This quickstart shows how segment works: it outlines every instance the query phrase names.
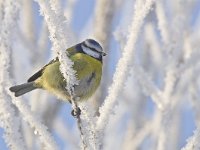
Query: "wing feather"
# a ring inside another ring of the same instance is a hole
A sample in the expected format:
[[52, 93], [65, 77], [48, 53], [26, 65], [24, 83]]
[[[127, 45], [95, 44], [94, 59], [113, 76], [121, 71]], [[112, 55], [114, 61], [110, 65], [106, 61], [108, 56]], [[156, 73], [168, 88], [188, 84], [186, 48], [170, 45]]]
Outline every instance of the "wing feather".
[[[34, 81], [40, 77], [42, 76], [40, 75], [42, 75], [45, 68], [49, 65], [59, 60], [58, 59], [56, 56], [56, 58], [52, 60], [47, 64], [43, 67], [37, 72], [28, 79], [27, 81], [30, 82]], [[69, 57], [74, 56], [72, 55], [76, 54], [77, 51], [76, 48], [73, 47], [75, 46], [71, 47], [67, 49]]]
[[28, 79], [27, 82], [31, 82], [34, 81], [40, 77], [41, 77], [42, 73], [43, 75], [43, 70], [49, 65], [59, 60], [58, 59], [58, 58], [51, 60], [50, 62], [43, 67], [37, 72]]

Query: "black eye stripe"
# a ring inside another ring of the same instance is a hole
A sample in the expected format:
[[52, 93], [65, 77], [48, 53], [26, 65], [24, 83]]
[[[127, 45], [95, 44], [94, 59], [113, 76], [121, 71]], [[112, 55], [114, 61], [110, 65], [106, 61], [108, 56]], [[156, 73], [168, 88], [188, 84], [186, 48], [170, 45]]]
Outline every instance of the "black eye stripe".
[[90, 47], [84, 43], [83, 42], [83, 46], [84, 46], [92, 50], [93, 51], [100, 53], [100, 52], [95, 49]]
[[[83, 42], [78, 44], [75, 46], [75, 48], [78, 53], [82, 53], [86, 54], [83, 50], [83, 46], [90, 49], [92, 51], [97, 52], [94, 48], [89, 47]], [[102, 63], [102, 55], [99, 55], [99, 58], [94, 57], [90, 55], [92, 57], [98, 60]], [[98, 53], [99, 53], [100, 52], [98, 52]], [[87, 55], [88, 55], [88, 54], [87, 53]]]

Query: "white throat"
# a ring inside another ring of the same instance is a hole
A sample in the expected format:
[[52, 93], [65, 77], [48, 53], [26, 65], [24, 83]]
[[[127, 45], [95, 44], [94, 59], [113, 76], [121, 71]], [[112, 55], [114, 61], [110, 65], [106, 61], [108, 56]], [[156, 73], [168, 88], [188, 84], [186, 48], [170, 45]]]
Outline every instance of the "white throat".
[[95, 58], [99, 59], [101, 55], [99, 52], [94, 51], [89, 48], [82, 45], [82, 50], [87, 54]]

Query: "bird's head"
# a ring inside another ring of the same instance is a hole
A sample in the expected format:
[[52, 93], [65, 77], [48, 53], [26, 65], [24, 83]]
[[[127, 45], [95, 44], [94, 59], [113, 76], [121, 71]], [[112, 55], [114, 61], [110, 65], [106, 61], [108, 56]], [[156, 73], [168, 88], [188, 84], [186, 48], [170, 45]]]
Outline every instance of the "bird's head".
[[103, 52], [103, 49], [101, 45], [96, 41], [92, 39], [87, 39], [81, 43], [80, 44], [79, 46], [78, 44], [79, 48], [83, 51], [82, 52], [98, 60], [102, 61], [103, 56], [106, 56], [106, 54], [107, 53]]

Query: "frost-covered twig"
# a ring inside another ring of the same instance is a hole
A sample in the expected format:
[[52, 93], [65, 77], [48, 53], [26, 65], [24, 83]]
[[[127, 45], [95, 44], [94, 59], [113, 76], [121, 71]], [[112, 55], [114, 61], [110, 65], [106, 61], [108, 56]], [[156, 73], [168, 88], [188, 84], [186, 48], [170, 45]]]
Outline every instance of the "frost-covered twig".
[[54, 128], [56, 133], [61, 139], [67, 143], [65, 146], [67, 147], [69, 145], [74, 149], [80, 149], [79, 145], [78, 144], [79, 142], [77, 138], [75, 137], [77, 137], [73, 132], [73, 130], [70, 130], [68, 126], [68, 125], [65, 124], [65, 120], [63, 118], [59, 117], [57, 117], [53, 123], [53, 128]]
[[112, 22], [113, 17], [115, 10], [116, 5], [114, 0], [101, 0], [96, 2], [95, 16], [94, 25], [94, 35], [96, 39], [98, 39], [99, 42], [102, 43], [103, 47], [107, 51], [111, 34]]
[[86, 141], [86, 139], [84, 135], [84, 129], [82, 125], [82, 121], [80, 116], [81, 112], [81, 111], [76, 102], [73, 98], [71, 102], [72, 104], [72, 110], [73, 108], [72, 115], [77, 119], [77, 123], [80, 134], [81, 142], [81, 149], [86, 150], [87, 146], [88, 148]]
[[158, 108], [162, 110], [163, 109], [163, 105], [164, 105], [160, 98], [161, 98], [160, 95], [161, 97], [161, 92], [155, 85], [149, 77], [149, 75], [145, 73], [145, 72], [142, 68], [135, 65], [133, 68], [134, 71], [133, 72], [135, 73], [135, 77], [138, 81], [142, 88], [142, 89], [146, 95], [150, 95], [151, 96], [153, 101], [154, 101]]
[[164, 44], [168, 44], [169, 40], [169, 30], [171, 29], [168, 29], [169, 27], [167, 23], [168, 23], [166, 17], [165, 12], [163, 11], [165, 11], [163, 7], [163, 0], [157, 0], [156, 3], [156, 7], [155, 11], [156, 9], [156, 13], [158, 20], [158, 27], [160, 31], [162, 38]]
[[[34, 20], [34, 15], [32, 14], [34, 14], [32, 5], [33, 1], [23, 1], [22, 12], [24, 15], [23, 19], [22, 17], [24, 23], [22, 24], [23, 26], [23, 32], [26, 40], [33, 45], [36, 43], [36, 35], [35, 37], [36, 32], [36, 28]], [[34, 52], [33, 50], [32, 52]]]
[[137, 150], [139, 146], [151, 132], [152, 130], [152, 124], [148, 122], [148, 123], [145, 124], [144, 127], [143, 127], [138, 131], [137, 132], [135, 136], [134, 134], [134, 138], [132, 134], [132, 139], [129, 139], [129, 143], [128, 141], [127, 144], [128, 149], [126, 149], [126, 145], [125, 148], [126, 150], [130, 149], [135, 150], [136, 148]]
[[109, 62], [111, 55], [109, 55], [109, 46], [111, 38], [112, 28], [112, 24], [116, 7], [116, 0], [98, 0], [100, 1], [96, 1], [95, 11], [94, 22], [94, 36], [101, 44], [104, 50], [108, 55], [104, 58], [103, 63], [108, 65], [104, 65], [103, 69], [102, 82], [101, 80], [102, 83], [99, 88], [99, 89], [95, 95], [94, 99], [93, 99], [96, 104], [97, 109], [103, 101], [107, 93], [107, 89], [110, 79]]
[[[200, 65], [199, 63], [196, 69], [195, 67], [191, 69], [193, 73], [192, 75], [190, 72], [190, 76], [192, 77], [189, 78], [190, 80], [186, 82], [186, 85], [188, 85], [188, 83], [194, 83], [190, 85], [192, 87], [188, 87], [190, 92], [191, 102], [192, 102], [194, 106], [193, 106], [195, 114], [197, 117], [196, 116], [196, 121], [197, 129], [195, 130], [193, 135], [187, 139], [187, 144], [180, 150], [199, 150], [200, 148], [200, 142], [199, 144], [200, 139], [200, 135], [199, 118], [199, 95], [196, 91], [197, 88], [198, 90], [198, 87], [196, 81], [196, 74], [200, 75], [199, 74], [200, 69]], [[185, 79], [184, 76], [183, 78]]]
[[67, 5], [64, 11], [65, 18], [66, 17], [69, 21], [70, 23], [71, 21], [73, 16], [73, 12], [75, 4], [76, 4], [77, 0], [68, 0], [67, 3]]
[[91, 109], [92, 106], [87, 103], [86, 104], [82, 104], [80, 105], [81, 111], [81, 116], [80, 116], [82, 120], [82, 125], [84, 128], [83, 135], [84, 133], [84, 139], [86, 143], [87, 147], [87, 149], [91, 149], [95, 150], [97, 149], [97, 145], [96, 136], [97, 136], [95, 132], [95, 126], [96, 118], [93, 117], [95, 113], [96, 112]]
[[[2, 89], [0, 91], [0, 100], [1, 98], [0, 105], [1, 109], [0, 110], [0, 118], [1, 122], [0, 123], [0, 127], [4, 129], [4, 132], [3, 137], [7, 146], [9, 149], [18, 150], [25, 150], [26, 148], [25, 144], [20, 131], [20, 118], [14, 114], [16, 114], [16, 112], [11, 102], [10, 96], [6, 94], [5, 95], [6, 91]], [[0, 83], [0, 85], [5, 87], [6, 86]]]
[[122, 58], [119, 61], [116, 69], [116, 73], [114, 75], [113, 79], [113, 83], [110, 87], [109, 90], [109, 94], [105, 101], [104, 105], [101, 107], [100, 112], [100, 117], [98, 118], [96, 130], [101, 132], [103, 131], [108, 121], [109, 117], [112, 112], [112, 109], [113, 107], [116, 103], [118, 95], [124, 84], [127, 76], [127, 72], [129, 68], [129, 64], [132, 59], [134, 59], [134, 50], [135, 44], [137, 40], [138, 35], [144, 19], [152, 7], [154, 0], [147, 0], [142, 8], [138, 7], [135, 8], [135, 14], [133, 18], [132, 24], [129, 31], [130, 32], [126, 46], [125, 46]]
[[[56, 50], [60, 63], [60, 70], [64, 77], [67, 83], [66, 88], [71, 96], [72, 107], [75, 114], [78, 109], [79, 109], [74, 99], [74, 85], [78, 85], [78, 81], [76, 77], [76, 73], [73, 69], [73, 62], [68, 58], [67, 54], [66, 49], [69, 45], [68, 40], [69, 42], [70, 37], [65, 35], [64, 32], [64, 24], [66, 20], [63, 14], [62, 15], [62, 10], [58, 2], [51, 0], [49, 3], [42, 0], [36, 0], [40, 6], [40, 10], [46, 21], [50, 34], [50, 39], [53, 45], [52, 50]], [[79, 114], [77, 116], [77, 121], [78, 127], [80, 131], [82, 143], [84, 146], [84, 150], [86, 146], [84, 138], [83, 133], [83, 129], [81, 125], [81, 120]], [[66, 33], [70, 33], [70, 30], [69, 32]]]
[[[177, 92], [175, 95], [176, 86], [179, 81], [181, 72], [179, 70], [184, 63], [183, 58], [184, 58], [184, 54], [182, 52], [183, 42], [184, 32], [181, 32], [186, 29], [184, 28], [187, 23], [185, 17], [186, 15], [187, 17], [187, 11], [186, 14], [183, 8], [185, 7], [181, 4], [179, 3], [175, 6], [179, 7], [180, 10], [173, 15], [173, 19], [171, 19], [172, 24], [175, 28], [171, 29], [171, 34], [172, 38], [165, 44], [170, 44], [164, 49], [168, 52], [164, 55], [168, 54], [168, 58], [166, 63], [167, 65], [165, 71], [164, 86], [163, 91], [161, 95], [161, 98], [165, 105], [164, 106], [163, 112], [158, 111], [159, 114], [160, 112], [159, 121], [157, 125], [160, 127], [160, 131], [158, 135], [158, 145], [157, 149], [160, 150], [165, 150], [167, 146], [168, 148], [169, 135], [169, 131], [171, 127], [171, 121], [170, 116], [171, 118], [174, 113], [174, 111], [179, 108], [178, 107], [177, 103], [179, 102], [180, 98], [177, 97]], [[158, 7], [161, 7], [164, 2], [160, 1], [162, 2], [158, 3]], [[160, 21], [164, 20], [162, 19], [164, 18], [160, 17]], [[166, 27], [163, 27], [163, 30], [166, 30]], [[162, 7], [162, 10], [167, 8]], [[164, 38], [166, 37], [161, 37]]]
[[0, 18], [2, 21], [0, 25], [0, 30], [2, 28], [2, 24], [4, 16], [4, 13], [5, 9], [4, 11], [5, 3], [1, 0], [0, 3]]
[[[12, 103], [15, 104], [20, 111], [24, 116], [24, 119], [28, 121], [34, 127], [38, 130], [39, 130], [42, 140], [47, 147], [47, 149], [51, 148], [53, 149], [57, 149], [54, 142], [49, 134], [45, 129], [44, 125], [42, 125], [36, 118], [35, 119], [31, 113], [29, 108], [24, 104], [23, 105], [23, 101], [18, 101], [12, 94], [11, 96], [7, 94], [7, 93], [11, 94], [7, 90], [8, 87], [12, 85], [10, 80], [10, 74], [8, 73], [10, 68], [9, 63], [10, 58], [10, 54], [9, 54], [12, 43], [9, 41], [12, 41], [12, 36], [13, 34], [12, 29], [16, 26], [15, 22], [17, 21], [16, 17], [17, 17], [19, 9], [18, 3], [13, 1], [6, 1], [7, 5], [6, 4], [5, 14], [4, 29], [1, 30], [1, 51], [5, 53], [1, 53], [2, 55], [2, 59], [3, 63], [1, 69], [3, 69], [2, 74], [3, 83], [2, 87], [6, 88], [6, 91], [4, 88], [4, 95], [7, 95], [7, 100], [5, 96], [2, 100], [4, 99], [7, 101], [5, 106], [7, 106], [5, 108], [9, 110], [9, 111], [12, 115], [10, 115], [15, 121], [19, 119], [13, 115], [14, 112], [13, 108], [9, 108], [9, 99], [13, 98], [12, 99]], [[7, 127], [6, 131], [10, 132], [10, 131], [9, 127], [13, 133], [9, 134], [13, 136], [15, 145], [11, 145], [14, 144], [11, 142], [9, 146], [11, 146], [14, 150], [16, 145], [18, 148], [15, 149], [26, 149], [25, 148], [24, 142], [23, 144], [19, 136], [21, 135], [16, 132], [19, 132], [19, 122], [13, 122], [8, 118], [10, 122], [12, 126], [12, 123], [14, 127], [13, 127], [8, 124], [8, 129]], [[7, 141], [9, 142], [9, 140], [12, 141], [12, 137]]]
[[26, 149], [26, 147], [22, 137], [22, 134], [20, 132], [20, 119], [17, 115], [16, 117], [16, 112], [15, 107], [13, 107], [10, 96], [8, 94], [7, 89], [9, 85], [9, 80], [10, 72], [9, 74], [10, 65], [9, 67], [10, 62], [10, 58], [12, 41], [12, 35], [14, 31], [14, 27], [16, 26], [16, 21], [18, 16], [19, 10], [19, 3], [11, 0], [7, 0], [4, 4], [3, 6], [1, 2], [0, 3], [0, 7], [2, 8], [0, 13], [3, 12], [1, 18], [2, 19], [0, 25], [0, 56], [1, 63], [0, 64], [0, 95], [0, 121], [1, 119], [0, 125], [4, 130], [4, 134], [3, 136], [7, 145], [8, 148], [15, 150], [22, 150]]
[[158, 38], [156, 34], [158, 34], [154, 31], [157, 29], [153, 26], [153, 23], [148, 23], [144, 26], [144, 30], [145, 34], [144, 37], [147, 42], [148, 46], [149, 44], [148, 52], [149, 50], [152, 57], [153, 57], [152, 61], [155, 63], [156, 67], [152, 65], [154, 67], [151, 69], [155, 69], [155, 71], [161, 74], [162, 73], [161, 71], [163, 70], [158, 70], [158, 67], [163, 67], [162, 58], [163, 58], [163, 54], [161, 50], [162, 48], [161, 49], [161, 44], [159, 43]]
[[194, 131], [194, 135], [189, 138], [188, 137], [187, 144], [187, 145], [180, 150], [199, 150], [200, 148], [200, 141], [199, 143], [200, 139], [200, 128], [199, 127]]
[[50, 39], [53, 45], [52, 49], [56, 51], [60, 62], [60, 70], [66, 80], [67, 86], [66, 84], [66, 88], [71, 95], [73, 95], [74, 85], [76, 85], [78, 84], [78, 80], [76, 78], [76, 73], [73, 69], [73, 62], [68, 58], [66, 50], [69, 46], [70, 45], [68, 41], [69, 41], [70, 37], [65, 34], [64, 33], [64, 25], [66, 20], [64, 16], [62, 14], [60, 9], [59, 8], [61, 7], [54, 6], [53, 1], [50, 2], [52, 2], [50, 6], [49, 2], [41, 0], [34, 0], [37, 1], [40, 6], [40, 11], [41, 13], [44, 17], [48, 27], [50, 35]]
[[33, 128], [34, 128], [36, 134], [40, 136], [39, 137], [41, 141], [44, 145], [44, 148], [47, 150], [54, 150], [58, 149], [58, 147], [54, 140], [53, 139], [53, 138], [48, 131], [48, 129], [45, 125], [41, 123], [40, 119], [32, 114], [29, 107], [22, 102], [24, 101], [15, 98], [13, 94], [12, 97], [13, 101], [12, 101], [17, 107], [21, 113], [23, 117], [24, 120], [29, 123], [29, 125]]

